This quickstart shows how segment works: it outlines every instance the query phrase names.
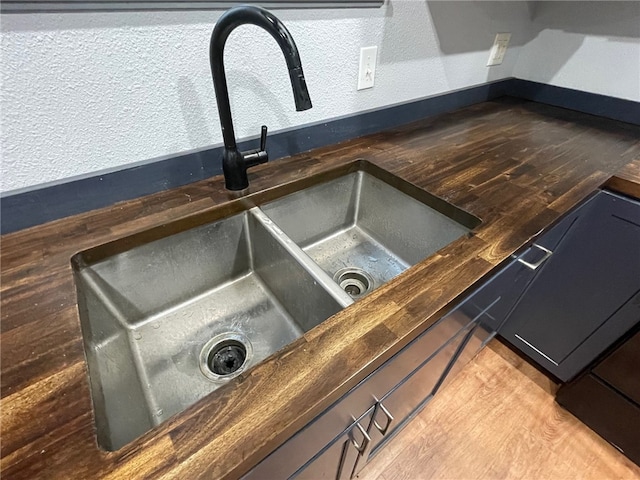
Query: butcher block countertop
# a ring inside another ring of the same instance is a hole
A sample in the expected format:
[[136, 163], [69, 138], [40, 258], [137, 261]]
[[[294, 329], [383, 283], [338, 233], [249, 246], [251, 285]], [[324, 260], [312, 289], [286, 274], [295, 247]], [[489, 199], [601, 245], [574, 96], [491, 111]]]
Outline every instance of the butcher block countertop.
[[[640, 127], [534, 103], [504, 98], [253, 168], [250, 172], [250, 189], [241, 196], [225, 190], [221, 176], [2, 236], [1, 243], [1, 361], [2, 475], [14, 479], [53, 478], [238, 478], [433, 323], [501, 263], [604, 183], [629, 195], [640, 196]], [[479, 227], [310, 331], [300, 339], [153, 430], [113, 453], [97, 446], [88, 377], [70, 259], [76, 253], [141, 231], [154, 238], [222, 218], [336, 175], [335, 169], [349, 171], [364, 159], [465, 210], [483, 220]]]

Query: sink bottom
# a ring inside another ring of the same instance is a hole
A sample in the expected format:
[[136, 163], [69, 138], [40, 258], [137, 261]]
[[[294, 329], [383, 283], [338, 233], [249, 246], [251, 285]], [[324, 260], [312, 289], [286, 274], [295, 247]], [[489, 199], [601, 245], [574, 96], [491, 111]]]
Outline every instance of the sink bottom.
[[405, 271], [410, 265], [370, 234], [358, 226], [354, 225], [303, 248], [306, 253], [322, 268], [332, 277], [339, 271], [348, 268], [362, 270], [373, 279], [373, 284], [367, 291], [371, 291]]
[[[142, 325], [128, 332], [129, 340], [142, 386], [145, 401], [151, 414], [151, 424], [157, 425], [222, 385], [225, 381], [216, 381], [206, 377], [199, 365], [201, 352], [206, 343], [213, 338], [231, 332], [240, 332], [249, 343], [251, 352], [242, 366], [234, 375], [239, 373], [262, 361], [274, 352], [302, 336], [303, 331], [256, 273], [250, 273], [200, 296], [184, 305], [177, 306], [146, 321]], [[179, 330], [174, 325], [182, 325]]]

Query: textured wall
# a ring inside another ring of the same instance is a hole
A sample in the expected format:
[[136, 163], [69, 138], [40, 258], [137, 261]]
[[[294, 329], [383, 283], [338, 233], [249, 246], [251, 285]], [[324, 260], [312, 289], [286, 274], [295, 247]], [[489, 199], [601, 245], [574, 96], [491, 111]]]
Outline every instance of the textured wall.
[[[208, 62], [208, 41], [219, 12], [14, 14], [2, 16], [2, 177], [1, 190], [8, 191], [209, 146], [222, 142]], [[342, 116], [511, 76], [529, 21], [528, 6], [523, 2], [436, 2], [392, 0], [379, 9], [295, 10], [276, 12], [293, 34], [299, 48], [314, 108], [305, 112], [295, 112], [283, 57], [273, 39], [255, 26], [242, 26], [229, 37], [225, 56], [237, 136], [256, 136], [263, 122], [273, 131]], [[360, 46], [379, 45], [375, 89], [356, 92], [357, 66]], [[485, 65], [493, 37], [497, 31], [513, 31], [512, 45], [503, 65], [489, 69]]]
[[513, 76], [543, 83], [636, 101], [640, 101], [640, 2], [536, 2], [533, 7], [532, 38], [522, 49]]

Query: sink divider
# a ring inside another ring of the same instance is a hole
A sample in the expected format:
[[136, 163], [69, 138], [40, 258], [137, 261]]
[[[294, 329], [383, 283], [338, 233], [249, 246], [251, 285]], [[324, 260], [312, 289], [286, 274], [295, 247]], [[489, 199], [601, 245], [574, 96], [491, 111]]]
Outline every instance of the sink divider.
[[349, 306], [354, 303], [354, 299], [348, 294], [310, 257], [288, 236], [283, 232], [273, 220], [258, 207], [252, 207], [249, 212], [267, 231], [309, 274], [320, 286], [344, 308]]

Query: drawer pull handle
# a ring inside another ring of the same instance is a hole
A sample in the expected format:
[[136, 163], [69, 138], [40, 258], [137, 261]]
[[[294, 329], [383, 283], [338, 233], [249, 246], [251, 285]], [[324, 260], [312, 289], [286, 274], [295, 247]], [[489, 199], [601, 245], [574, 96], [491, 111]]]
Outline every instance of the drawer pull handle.
[[360, 446], [352, 435], [351, 437], [351, 442], [356, 449], [358, 451], [359, 455], [363, 455], [367, 448], [371, 440], [371, 438], [360, 424], [359, 422], [356, 422], [355, 425], [363, 436], [363, 439]]
[[386, 418], [386, 425], [382, 428], [377, 421], [377, 414], [374, 418], [373, 424], [383, 436], [386, 434], [394, 419], [393, 417], [383, 404], [381, 402], [377, 405]]
[[521, 258], [518, 258], [517, 261], [533, 271], [537, 270], [553, 253], [552, 251], [544, 247], [534, 243], [531, 247], [535, 247], [544, 252], [544, 254], [542, 258], [536, 262], [531, 263], [526, 261]]

